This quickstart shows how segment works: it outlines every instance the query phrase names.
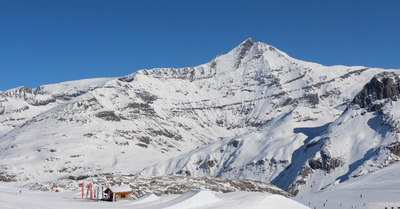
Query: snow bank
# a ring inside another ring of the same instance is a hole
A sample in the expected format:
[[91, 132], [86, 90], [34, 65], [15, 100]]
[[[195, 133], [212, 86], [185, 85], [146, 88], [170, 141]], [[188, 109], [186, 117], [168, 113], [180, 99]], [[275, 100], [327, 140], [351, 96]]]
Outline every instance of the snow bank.
[[192, 208], [207, 205], [219, 201], [219, 200], [215, 195], [215, 194], [209, 191], [193, 190], [192, 190], [170, 201], [160, 205], [161, 208], [168, 209], [169, 209]]
[[147, 194], [139, 198], [132, 203], [132, 205], [141, 204], [155, 201], [160, 200], [160, 197], [159, 197], [154, 194], [150, 193], [148, 194]]

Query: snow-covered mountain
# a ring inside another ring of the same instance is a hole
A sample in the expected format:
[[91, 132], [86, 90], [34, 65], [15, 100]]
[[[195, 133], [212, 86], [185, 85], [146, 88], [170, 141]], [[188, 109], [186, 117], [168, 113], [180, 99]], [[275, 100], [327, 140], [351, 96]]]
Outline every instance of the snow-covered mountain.
[[0, 181], [15, 181], [22, 184], [57, 180], [71, 176], [101, 175], [107, 173], [133, 174], [139, 172], [142, 176], [162, 175], [174, 173], [196, 176], [212, 176], [228, 178], [246, 178], [270, 182], [293, 193], [316, 191], [330, 184], [377, 170], [400, 159], [398, 98], [400, 90], [399, 71], [364, 67], [328, 66], [297, 60], [269, 45], [248, 39], [226, 54], [217, 57], [208, 63], [194, 67], [175, 69], [169, 68], [142, 70], [127, 76], [118, 78], [92, 79], [40, 86], [36, 90], [23, 87], [0, 92]]
[[[374, 76], [354, 98], [343, 112], [337, 119], [322, 126], [298, 126], [304, 122], [298, 121], [293, 111], [288, 112], [270, 121], [257, 131], [222, 140], [200, 148], [180, 156], [160, 163], [143, 170], [140, 174], [146, 176], [160, 175], [166, 173], [186, 173], [196, 176], [213, 176], [227, 178], [244, 178], [270, 182], [294, 194], [315, 192], [334, 184], [378, 170], [400, 160], [400, 120], [399, 103], [400, 78], [399, 74], [384, 72]], [[302, 107], [303, 112], [308, 111]]]

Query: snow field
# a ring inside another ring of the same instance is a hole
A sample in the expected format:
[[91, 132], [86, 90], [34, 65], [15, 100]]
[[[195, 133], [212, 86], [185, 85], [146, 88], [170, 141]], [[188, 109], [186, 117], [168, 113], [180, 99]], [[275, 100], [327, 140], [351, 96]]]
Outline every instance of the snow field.
[[41, 209], [66, 209], [70, 208], [79, 209], [86, 209], [94, 208], [98, 209], [105, 208], [112, 209], [121, 208], [150, 209], [188, 209], [192, 208], [203, 209], [209, 209], [213, 208], [224, 209], [262, 209], [266, 208], [275, 209], [306, 209], [309, 208], [295, 201], [279, 195], [274, 195], [263, 193], [241, 192], [236, 192], [220, 194], [216, 194], [213, 192], [201, 190], [193, 190], [181, 195], [164, 195], [159, 197], [153, 194], [147, 195], [134, 201], [121, 201], [117, 202], [93, 201], [81, 198], [81, 192], [45, 192], [26, 190], [22, 190], [20, 195], [19, 190], [21, 189], [8, 187], [0, 186], [0, 208], [5, 209], [18, 208]]

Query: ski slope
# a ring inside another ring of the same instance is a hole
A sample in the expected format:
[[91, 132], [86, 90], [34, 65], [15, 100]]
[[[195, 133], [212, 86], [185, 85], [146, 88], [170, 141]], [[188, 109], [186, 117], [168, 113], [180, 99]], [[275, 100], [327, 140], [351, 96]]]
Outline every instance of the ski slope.
[[345, 208], [368, 208], [369, 204], [386, 202], [387, 203], [393, 203], [398, 207], [400, 207], [400, 161], [378, 171], [370, 173], [366, 175], [351, 179], [342, 183], [330, 186], [319, 192], [313, 193], [309, 195], [300, 195], [292, 198], [312, 208], [336, 209]]
[[192, 208], [203, 209], [217, 208], [222, 209], [237, 209], [241, 208], [254, 209], [268, 208], [273, 209], [283, 208], [290, 209], [305, 209], [309, 208], [300, 203], [280, 195], [276, 195], [263, 193], [237, 192], [218, 194], [209, 191], [199, 190], [193, 190], [181, 195], [166, 195], [159, 197], [152, 194], [136, 200], [137, 201], [121, 201], [117, 202], [93, 201], [81, 198], [81, 192], [44, 192], [28, 190], [23, 190], [20, 195], [18, 188], [0, 186], [0, 208], [4, 209], [13, 208], [48, 209], [54, 209], [52, 208], [63, 209], [71, 208], [78, 209], [88, 209], [93, 208], [98, 209], [105, 208], [109, 209], [120, 208], [151, 209], [179, 209], [183, 208], [188, 209]]

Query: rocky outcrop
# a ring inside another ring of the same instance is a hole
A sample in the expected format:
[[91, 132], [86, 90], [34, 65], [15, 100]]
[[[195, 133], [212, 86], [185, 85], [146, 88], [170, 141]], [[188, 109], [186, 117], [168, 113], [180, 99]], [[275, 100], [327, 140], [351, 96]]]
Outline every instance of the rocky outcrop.
[[366, 108], [370, 112], [379, 110], [383, 105], [385, 101], [375, 103], [377, 102], [375, 101], [387, 99], [386, 102], [391, 100], [396, 102], [399, 97], [400, 93], [400, 80], [399, 76], [394, 73], [382, 73], [377, 75], [376, 75], [363, 87], [362, 91], [355, 96], [351, 104], [353, 105], [357, 105], [361, 108]]
[[388, 146], [389, 149], [391, 153], [399, 157], [400, 157], [400, 142], [394, 142]]
[[123, 176], [116, 174], [100, 174], [102, 175], [90, 176], [68, 176], [67, 178], [54, 182], [50, 182], [45, 184], [41, 183], [29, 184], [30, 189], [48, 191], [57, 188], [62, 188], [66, 190], [77, 190], [81, 182], [80, 180], [84, 180], [92, 183], [92, 185], [107, 186], [119, 186], [123, 185], [131, 187], [135, 198], [142, 196], [148, 193], [153, 193], [157, 195], [170, 194], [182, 194], [193, 189], [206, 189], [211, 191], [224, 193], [237, 191], [258, 192], [264, 192], [272, 194], [279, 194], [289, 198], [293, 196], [289, 193], [284, 191], [273, 185], [264, 182], [248, 180], [225, 179], [209, 177], [203, 177], [199, 178], [186, 175], [170, 175], [155, 177], [147, 177]]
[[107, 121], [121, 121], [121, 118], [117, 116], [114, 112], [115, 111], [103, 111], [98, 113], [97, 112], [96, 117], [103, 119]]

